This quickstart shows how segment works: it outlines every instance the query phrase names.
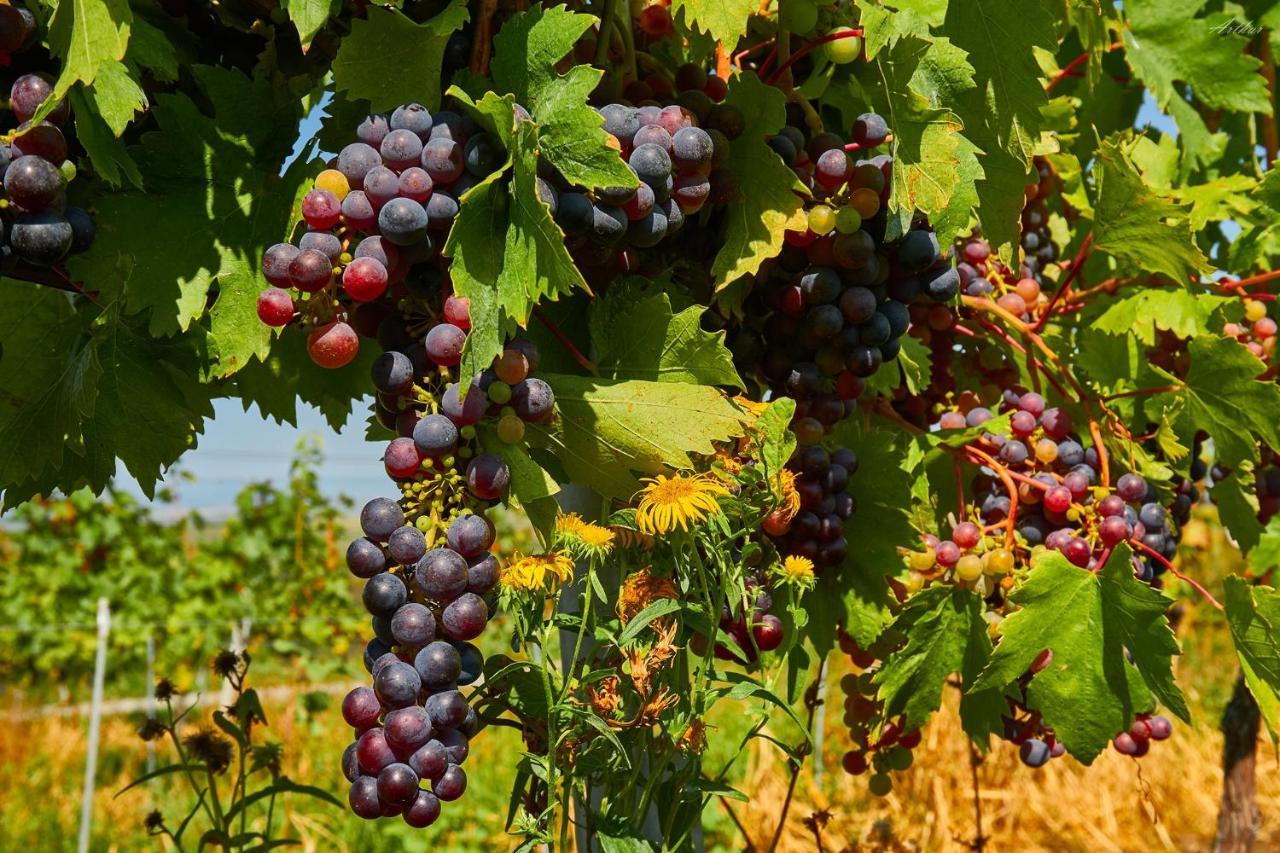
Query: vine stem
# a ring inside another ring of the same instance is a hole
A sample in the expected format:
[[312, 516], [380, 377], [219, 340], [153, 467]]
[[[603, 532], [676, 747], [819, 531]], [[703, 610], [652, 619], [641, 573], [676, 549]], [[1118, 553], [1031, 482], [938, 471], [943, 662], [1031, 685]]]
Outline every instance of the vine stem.
[[[851, 142], [844, 145], [844, 150], [848, 152], [863, 150], [864, 148], [877, 147], [879, 146], [864, 146], [856, 142]], [[892, 133], [885, 135], [885, 138], [881, 144], [890, 144], [894, 141], [894, 137]]]
[[539, 307], [534, 307], [532, 313], [548, 330], [566, 350], [575, 361], [594, 376], [600, 375], [597, 366], [581, 352], [550, 317]]
[[1143, 396], [1175, 392], [1184, 389], [1186, 385], [1180, 384], [1152, 388], [1138, 389], [1111, 394], [1101, 398], [1105, 401], [1122, 398]]
[[994, 470], [1001, 479], [1009, 493], [1010, 506], [1005, 523], [1005, 548], [1011, 548], [1014, 542], [1014, 534], [1019, 501], [1017, 488], [1007, 468], [998, 462], [988, 454], [972, 446], [965, 447], [966, 453], [977, 457]]
[[[1087, 51], [1074, 59], [1059, 71], [1057, 75], [1048, 82], [1045, 87], [1045, 92], [1050, 92], [1063, 80], [1069, 77], [1078, 76], [1075, 73], [1079, 67], [1087, 61], [1089, 57], [1089, 53]], [[1108, 46], [1107, 52], [1120, 48], [1124, 45], [1119, 42], [1114, 42]]]
[[971, 774], [976, 833], [970, 849], [981, 851], [985, 849], [987, 839], [983, 830], [983, 818], [980, 795], [980, 782], [978, 774], [978, 768], [982, 760], [971, 742], [969, 745]]
[[1156, 560], [1177, 578], [1189, 584], [1195, 589], [1213, 606], [1220, 611], [1224, 611], [1223, 605], [1197, 581], [1177, 570], [1167, 558], [1152, 549], [1139, 539], [1134, 539], [1129, 542], [1150, 557]]
[[[769, 85], [773, 85], [786, 71], [800, 59], [807, 55], [821, 45], [838, 40], [855, 37], [862, 37], [864, 33], [863, 28], [854, 28], [854, 29], [832, 33], [810, 41], [804, 46], [786, 58], [766, 81]], [[763, 65], [761, 70], [763, 74]]]
[[1276, 270], [1229, 282], [1224, 282], [1222, 286], [1227, 289], [1238, 290], [1242, 290], [1249, 287], [1268, 283], [1276, 279], [1280, 279], [1280, 270]]
[[[778, 823], [768, 849], [772, 853], [776, 850], [785, 829], [786, 820], [793, 797], [806, 751], [800, 757], [800, 761], [792, 761], [790, 779]], [[806, 739], [810, 736], [817, 707], [824, 701], [817, 694], [817, 685], [822, 681], [822, 671], [826, 663], [826, 657], [819, 659], [818, 673], [814, 682], [806, 691], [805, 699], [808, 710], [805, 728]], [[801, 744], [801, 748], [808, 750], [807, 742]]]
[[728, 801], [722, 796], [717, 796], [717, 800], [721, 803], [731, 820], [737, 828], [743, 839], [746, 845], [745, 849], [745, 853], [756, 853], [756, 848], [750, 837], [746, 828]]
[[599, 32], [594, 60], [594, 64], [598, 67], [605, 67], [607, 60], [610, 37], [609, 35], [613, 22], [617, 0], [605, 0], [600, 18]]
[[1072, 283], [1083, 267], [1084, 262], [1091, 247], [1094, 238], [1091, 230], [1081, 245], [1072, 263], [1071, 267], [1054, 293], [1045, 309], [1039, 318], [1031, 328], [1033, 332], [1038, 332], [1046, 324], [1053, 313], [1056, 306], [1068, 291]]
[[[1270, 41], [1271, 29], [1262, 29], [1259, 47], [1260, 72], [1266, 81], [1270, 99], [1274, 107], [1276, 99], [1276, 71]], [[1280, 137], [1275, 120], [1267, 116], [1259, 116], [1258, 121], [1262, 123], [1262, 133], [1267, 159], [1267, 168], [1273, 168], [1280, 152]]]

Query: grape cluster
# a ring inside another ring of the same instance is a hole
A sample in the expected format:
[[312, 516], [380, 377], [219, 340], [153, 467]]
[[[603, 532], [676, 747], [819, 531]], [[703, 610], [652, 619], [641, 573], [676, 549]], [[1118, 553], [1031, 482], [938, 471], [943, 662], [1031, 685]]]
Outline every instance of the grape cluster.
[[342, 757], [343, 773], [350, 782], [349, 803], [353, 812], [366, 819], [399, 815], [412, 827], [428, 827], [439, 817], [441, 802], [459, 799], [466, 789], [467, 777], [462, 768], [480, 721], [458, 688], [475, 682], [481, 674], [483, 655], [470, 641], [481, 635], [490, 615], [486, 598], [498, 581], [498, 561], [489, 551], [495, 537], [492, 525], [482, 515], [466, 514], [455, 517], [448, 527], [446, 544], [431, 549], [421, 530], [407, 518], [399, 502], [383, 497], [366, 503], [359, 517], [364, 536], [351, 542], [346, 557], [351, 573], [366, 580], [362, 600], [372, 619], [374, 637], [365, 648], [364, 663], [373, 680], [372, 687], [360, 686], [348, 693], [342, 704], [343, 717], [356, 733]]
[[[3, 186], [3, 199], [0, 203], [0, 254], [7, 265], [17, 262], [43, 267], [54, 265], [71, 255], [85, 251], [92, 243], [96, 233], [95, 221], [85, 209], [67, 205], [67, 185], [76, 176], [76, 167], [69, 157], [69, 143], [62, 129], [71, 120], [69, 104], [60, 101], [44, 119], [32, 122], [39, 108], [53, 93], [53, 77], [42, 73], [27, 73], [16, 78], [10, 87], [8, 104], [14, 124], [6, 133], [7, 144], [0, 144], [0, 182]], [[4, 29], [15, 20], [26, 21], [15, 6], [0, 6], [0, 53], [15, 41], [17, 33]]]
[[[913, 762], [912, 750], [922, 741], [920, 729], [905, 730], [905, 718], [885, 719], [884, 703], [876, 698], [877, 686], [873, 681], [877, 668], [877, 656], [873, 652], [860, 648], [854, 639], [841, 630], [839, 634], [840, 649], [860, 672], [844, 674], [839, 684], [845, 697], [843, 723], [849, 730], [854, 747], [842, 756], [842, 767], [848, 775], [857, 776], [873, 771], [867, 782], [870, 792], [877, 796], [887, 796], [892, 789], [891, 771], [907, 770]], [[873, 732], [880, 730], [873, 740]]]
[[[853, 411], [868, 379], [885, 363], [895, 359], [912, 320], [908, 304], [921, 295], [943, 303], [955, 298], [959, 281], [933, 234], [921, 223], [897, 241], [885, 242], [886, 210], [893, 161], [888, 154], [853, 160], [840, 136], [825, 132], [809, 135], [791, 123], [768, 142], [818, 200], [808, 207], [805, 231], [787, 231], [784, 252], [763, 267], [746, 307], [747, 322], [731, 331], [730, 347], [742, 372], [755, 376], [775, 394], [791, 396], [798, 401], [795, 426], [802, 443], [811, 444]], [[882, 146], [889, 133], [882, 117], [867, 112], [854, 123], [852, 147], [860, 151]]]
[[1247, 298], [1243, 300], [1244, 316], [1241, 322], [1224, 323], [1223, 334], [1236, 339], [1267, 365], [1269, 374], [1275, 372], [1274, 358], [1276, 349], [1277, 333], [1277, 321], [1267, 314], [1267, 302], [1254, 298]]
[[848, 552], [849, 543], [843, 534], [844, 523], [853, 515], [856, 508], [855, 497], [849, 492], [850, 482], [858, 467], [858, 458], [852, 449], [841, 447], [829, 452], [819, 444], [797, 449], [787, 466], [794, 476], [794, 486], [799, 498], [799, 510], [792, 515], [783, 510], [776, 511], [764, 519], [762, 528], [771, 538], [780, 555], [800, 557], [810, 560], [817, 571], [841, 566]]
[[[1196, 495], [1189, 482], [1171, 514], [1161, 502], [1154, 487], [1136, 473], [1123, 474], [1111, 490], [1098, 485], [1100, 465], [1095, 447], [1084, 447], [1066, 410], [1047, 406], [1039, 393], [1009, 390], [1000, 408], [1009, 416], [1009, 435], [987, 431], [973, 445], [1009, 472], [1017, 473], [1016, 541], [1008, 544], [1001, 536], [1004, 524], [1015, 507], [1000, 473], [984, 465], [972, 483], [979, 522], [965, 519], [954, 526], [949, 539], [927, 537], [925, 550], [911, 554], [907, 561], [920, 580], [948, 573], [957, 582], [976, 584], [988, 575], [993, 580], [985, 586], [1001, 586], [1023, 559], [1042, 547], [1058, 551], [1077, 567], [1096, 569], [1114, 546], [1127, 541], [1135, 547], [1134, 571], [1141, 580], [1152, 583], [1165, 569], [1164, 561], [1175, 556], [1181, 523], [1185, 523]], [[942, 430], [981, 426], [996, 416], [989, 408], [977, 406], [966, 411], [944, 412], [937, 425]]]
[[358, 352], [359, 340], [353, 317], [361, 306], [374, 306], [387, 293], [398, 300], [439, 290], [443, 277], [438, 250], [459, 209], [459, 196], [505, 162], [505, 150], [496, 136], [483, 130], [471, 119], [446, 110], [433, 114], [420, 104], [405, 104], [388, 114], [369, 115], [356, 129], [358, 141], [347, 145], [319, 176], [301, 204], [306, 229], [295, 243], [274, 244], [264, 255], [261, 269], [271, 286], [259, 295], [258, 316], [265, 324], [281, 328], [299, 318], [312, 329], [307, 346], [314, 362], [334, 369], [350, 362]]
[[736, 608], [727, 603], [722, 607], [719, 629], [729, 636], [737, 648], [736, 652], [723, 642], [717, 642], [714, 652], [721, 660], [755, 662], [759, 652], [768, 652], [778, 648], [786, 638], [785, 627], [781, 619], [770, 611], [774, 603], [768, 578], [761, 565], [757, 565], [749, 570], [744, 580], [746, 599]]

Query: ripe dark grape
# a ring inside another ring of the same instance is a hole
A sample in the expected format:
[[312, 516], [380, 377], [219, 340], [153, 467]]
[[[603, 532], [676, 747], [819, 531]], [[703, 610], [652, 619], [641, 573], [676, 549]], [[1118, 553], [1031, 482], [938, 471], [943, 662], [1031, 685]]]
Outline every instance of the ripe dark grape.
[[[425, 207], [429, 221], [429, 227], [433, 230], [447, 230], [460, 210], [459, 203], [453, 195], [441, 190], [433, 193], [426, 203]], [[455, 190], [460, 194], [462, 191], [460, 183], [451, 188]]]
[[435, 326], [428, 332], [425, 341], [428, 356], [439, 366], [455, 366], [460, 363], [462, 351], [466, 340], [466, 332], [458, 327], [448, 323], [442, 323]]
[[351, 542], [346, 553], [346, 561], [349, 569], [356, 577], [370, 578], [382, 572], [386, 564], [385, 557], [381, 548], [369, 539], [359, 538]]
[[[383, 237], [398, 246], [410, 246], [421, 242], [426, 238], [429, 223], [427, 210], [418, 202], [405, 198], [393, 198], [382, 207], [378, 214], [378, 225]], [[433, 194], [432, 201], [437, 197]]]
[[403, 817], [405, 823], [412, 827], [421, 829], [431, 826], [438, 818], [441, 810], [440, 799], [432, 792], [419, 789], [413, 802], [404, 810]]
[[60, 130], [49, 121], [43, 121], [35, 125], [23, 124], [15, 131], [15, 137], [12, 144], [12, 156], [31, 155], [41, 157], [55, 164], [59, 164], [68, 159], [68, 149], [66, 139]]
[[445, 689], [458, 680], [461, 670], [461, 658], [456, 648], [448, 642], [436, 641], [429, 644], [419, 651], [415, 657], [414, 666], [424, 686], [431, 690]]
[[386, 740], [384, 730], [380, 728], [372, 728], [362, 734], [356, 743], [359, 766], [363, 772], [376, 776], [382, 769], [396, 761], [396, 756]]
[[463, 720], [458, 729], [446, 729], [438, 732], [438, 740], [444, 747], [448, 762], [457, 765], [462, 765], [469, 754], [468, 736], [460, 730], [466, 727], [466, 720], [474, 717], [474, 711], [468, 708]]
[[1148, 487], [1146, 482], [1139, 474], [1127, 473], [1120, 477], [1116, 484], [1116, 490], [1120, 497], [1126, 501], [1135, 502], [1143, 499], [1146, 495]]
[[422, 141], [417, 134], [410, 130], [402, 129], [390, 130], [380, 144], [379, 150], [382, 160], [387, 166], [396, 171], [401, 171], [419, 163], [424, 149]]
[[426, 542], [424, 534], [414, 525], [405, 525], [394, 531], [389, 538], [387, 550], [391, 557], [402, 566], [410, 566], [415, 564], [422, 558], [426, 551]]
[[540, 423], [549, 419], [553, 413], [554, 399], [554, 392], [546, 382], [535, 377], [531, 377], [513, 386], [511, 404], [519, 417], [527, 422]]
[[341, 213], [343, 222], [349, 227], [357, 231], [369, 231], [377, 224], [377, 211], [369, 196], [363, 190], [353, 190], [341, 201]]
[[424, 595], [436, 601], [443, 602], [450, 601], [465, 592], [467, 588], [468, 568], [466, 560], [458, 553], [450, 548], [437, 548], [428, 552], [418, 563], [415, 569], [415, 577], [418, 587]]
[[[467, 642], [457, 643], [461, 661], [461, 671], [457, 679], [459, 683], [465, 686], [472, 683], [478, 679], [482, 673], [484, 658], [483, 653], [473, 644]], [[454, 763], [461, 763], [459, 760]]]
[[483, 596], [496, 585], [499, 577], [499, 568], [497, 558], [488, 552], [470, 560], [467, 575], [467, 591]]
[[483, 516], [472, 514], [464, 514], [455, 518], [448, 528], [446, 536], [450, 548], [465, 558], [477, 557], [488, 549], [494, 541], [494, 530]]
[[333, 264], [325, 254], [315, 249], [300, 250], [288, 267], [289, 282], [296, 288], [306, 293], [312, 293], [320, 290], [331, 282], [333, 274]]
[[64, 177], [57, 166], [41, 157], [30, 155], [25, 155], [13, 160], [5, 171], [3, 183], [6, 194], [11, 201], [28, 211], [42, 211], [54, 204], [65, 187]]
[[351, 743], [344, 750], [341, 761], [342, 770], [344, 776], [349, 782], [353, 782], [361, 776], [357, 753], [357, 748], [355, 743]]
[[411, 602], [404, 605], [398, 609], [391, 619], [390, 628], [392, 635], [397, 643], [412, 648], [419, 648], [434, 640], [436, 628], [436, 619], [428, 608], [420, 604]]
[[485, 132], [471, 137], [466, 143], [463, 156], [465, 167], [471, 174], [479, 178], [485, 177], [501, 166], [505, 157], [505, 151], [499, 139], [492, 134]]
[[432, 782], [432, 790], [439, 799], [445, 801], [452, 801], [461, 797], [466, 789], [466, 774], [460, 767], [450, 764], [440, 778]]
[[287, 243], [280, 243], [272, 246], [264, 253], [262, 268], [264, 275], [269, 283], [278, 287], [293, 287], [293, 282], [290, 273], [290, 265], [300, 252], [299, 248]]
[[384, 768], [377, 776], [377, 789], [379, 798], [382, 802], [402, 805], [406, 805], [416, 799], [419, 781], [417, 775], [407, 764], [399, 763], [394, 763]]
[[379, 818], [382, 814], [382, 805], [379, 799], [377, 780], [374, 776], [365, 776], [356, 779], [352, 784], [348, 796], [348, 802], [353, 813], [362, 818], [369, 820]]
[[452, 453], [457, 446], [459, 436], [457, 426], [445, 415], [430, 414], [418, 421], [413, 430], [413, 440], [420, 452], [426, 457], [435, 458]]
[[432, 695], [427, 698], [425, 708], [433, 726], [439, 730], [456, 728], [462, 724], [466, 717], [468, 706], [461, 693], [456, 690], [446, 690]]
[[[9, 105], [19, 122], [29, 121], [39, 107], [53, 92], [52, 82], [46, 75], [35, 73], [21, 75], [13, 81], [9, 95]], [[55, 124], [63, 124], [69, 115], [69, 105], [62, 101], [49, 115], [48, 120]]]
[[441, 626], [445, 636], [453, 640], [471, 640], [481, 634], [488, 619], [488, 610], [483, 599], [473, 593], [464, 593], [446, 606], [441, 617]]
[[412, 361], [405, 355], [397, 351], [385, 352], [376, 359], [371, 368], [371, 378], [376, 389], [383, 394], [401, 394], [411, 388], [414, 377], [414, 369]]
[[394, 478], [406, 478], [414, 476], [419, 470], [423, 458], [411, 438], [399, 437], [390, 442], [384, 454], [384, 465], [389, 475]]
[[864, 113], [855, 120], [852, 133], [855, 142], [864, 148], [875, 147], [883, 143], [888, 134], [888, 127], [884, 118], [876, 113]]
[[510, 483], [510, 471], [506, 463], [500, 458], [491, 454], [483, 454], [476, 457], [469, 463], [466, 473], [468, 488], [473, 495], [482, 500], [496, 500], [501, 498]]
[[421, 688], [421, 678], [414, 667], [401, 661], [384, 666], [374, 677], [374, 690], [378, 698], [385, 707], [396, 709], [405, 707], [414, 703]]
[[378, 150], [369, 145], [358, 141], [347, 146], [340, 151], [336, 163], [336, 167], [347, 179], [352, 189], [361, 189], [364, 185], [365, 176], [373, 169], [382, 165], [382, 159]]
[[464, 169], [463, 150], [454, 140], [434, 135], [421, 151], [420, 164], [427, 172], [436, 185], [450, 184], [462, 175]]
[[460, 427], [472, 425], [479, 421], [488, 407], [488, 401], [486, 393], [474, 384], [469, 385], [464, 398], [459, 399], [459, 385], [455, 383], [448, 386], [441, 398], [441, 411], [456, 425]]
[[9, 234], [9, 243], [15, 255], [26, 262], [40, 266], [49, 266], [57, 262], [67, 255], [72, 248], [73, 234], [71, 225], [60, 213], [53, 211], [38, 211], [22, 214], [12, 225]]
[[369, 579], [364, 587], [362, 598], [366, 608], [371, 614], [389, 617], [406, 602], [408, 593], [404, 583], [399, 577], [388, 572], [382, 572]]
[[[450, 762], [448, 751], [442, 742], [432, 738], [426, 742], [410, 756], [407, 762], [410, 766], [421, 779], [434, 780], [442, 775]], [[421, 709], [423, 714], [427, 714], [425, 709]]]
[[363, 732], [376, 726], [381, 715], [382, 708], [377, 696], [371, 688], [362, 686], [354, 689], [347, 694], [342, 703], [342, 714], [345, 721], [358, 731]]
[[376, 542], [385, 542], [396, 529], [404, 525], [405, 517], [402, 509], [396, 501], [386, 498], [377, 498], [370, 501], [363, 507], [360, 517], [361, 528], [370, 539]]
[[417, 103], [412, 103], [398, 106], [392, 113], [386, 125], [390, 130], [404, 130], [411, 131], [424, 141], [430, 138], [433, 125], [433, 117], [426, 107]]
[[380, 164], [368, 172], [364, 179], [362, 191], [375, 210], [379, 209], [399, 195], [400, 185], [400, 177], [392, 170]]
[[421, 748], [428, 743], [432, 735], [432, 726], [430, 716], [423, 707], [416, 704], [387, 712], [383, 729], [386, 741], [396, 755], [409, 762], [409, 758]]
[[1020, 749], [1020, 758], [1025, 765], [1033, 768], [1043, 766], [1051, 756], [1050, 747], [1042, 740], [1032, 738], [1022, 742]]

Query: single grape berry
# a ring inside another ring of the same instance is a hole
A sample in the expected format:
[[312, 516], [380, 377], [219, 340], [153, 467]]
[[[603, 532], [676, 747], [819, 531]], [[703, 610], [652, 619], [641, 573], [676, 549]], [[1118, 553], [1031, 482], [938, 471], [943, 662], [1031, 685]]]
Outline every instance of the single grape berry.
[[456, 449], [459, 437], [458, 429], [448, 417], [438, 414], [430, 414], [418, 421], [414, 428], [412, 438], [419, 451], [426, 457], [437, 458], [451, 453]]
[[437, 365], [450, 367], [460, 364], [462, 351], [466, 341], [466, 331], [450, 323], [442, 323], [433, 327], [428, 333], [425, 340], [425, 344], [428, 357]]
[[477, 498], [484, 500], [499, 500], [505, 492], [510, 482], [510, 471], [506, 463], [500, 458], [491, 454], [481, 454], [472, 459], [467, 468], [466, 476], [469, 491]]
[[425, 596], [438, 602], [446, 602], [452, 600], [466, 591], [468, 580], [468, 566], [465, 558], [450, 548], [436, 548], [426, 553], [415, 567], [414, 574], [418, 587]]
[[312, 360], [321, 367], [332, 369], [340, 368], [350, 363], [356, 356], [359, 346], [359, 338], [350, 325], [342, 321], [333, 321], [313, 330], [308, 339], [308, 353]]
[[381, 262], [371, 257], [354, 258], [345, 268], [342, 276], [343, 290], [357, 302], [369, 302], [378, 298], [386, 289], [388, 281], [388, 271]]
[[446, 537], [450, 548], [467, 558], [478, 556], [487, 550], [494, 542], [494, 532], [492, 527], [483, 516], [472, 514], [464, 514], [454, 519], [447, 530]]
[[370, 539], [364, 538], [359, 538], [352, 541], [348, 547], [346, 554], [346, 562], [353, 575], [362, 578], [369, 578], [383, 571], [386, 565], [385, 555], [380, 547]]
[[257, 315], [264, 324], [275, 327], [283, 327], [292, 321], [295, 310], [293, 300], [287, 291], [277, 287], [270, 287], [260, 294], [257, 303]]

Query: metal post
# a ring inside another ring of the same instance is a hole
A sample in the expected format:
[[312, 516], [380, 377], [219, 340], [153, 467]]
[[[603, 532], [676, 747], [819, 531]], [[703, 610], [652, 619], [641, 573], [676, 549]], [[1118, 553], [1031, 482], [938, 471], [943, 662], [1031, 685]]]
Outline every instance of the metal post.
[[[154, 634], [149, 632], [146, 641], [146, 664], [147, 716], [149, 721], [155, 721], [157, 712], [157, 704], [155, 698], [155, 676], [154, 672], [155, 660], [155, 647]], [[146, 769], [148, 773], [155, 771], [156, 753], [154, 739], [147, 739], [147, 746]]]
[[100, 597], [97, 601], [97, 639], [84, 784], [83, 788], [82, 805], [77, 849], [79, 853], [85, 853], [89, 850], [94, 792], [104, 689], [107, 644], [110, 630], [110, 612], [108, 598]]

